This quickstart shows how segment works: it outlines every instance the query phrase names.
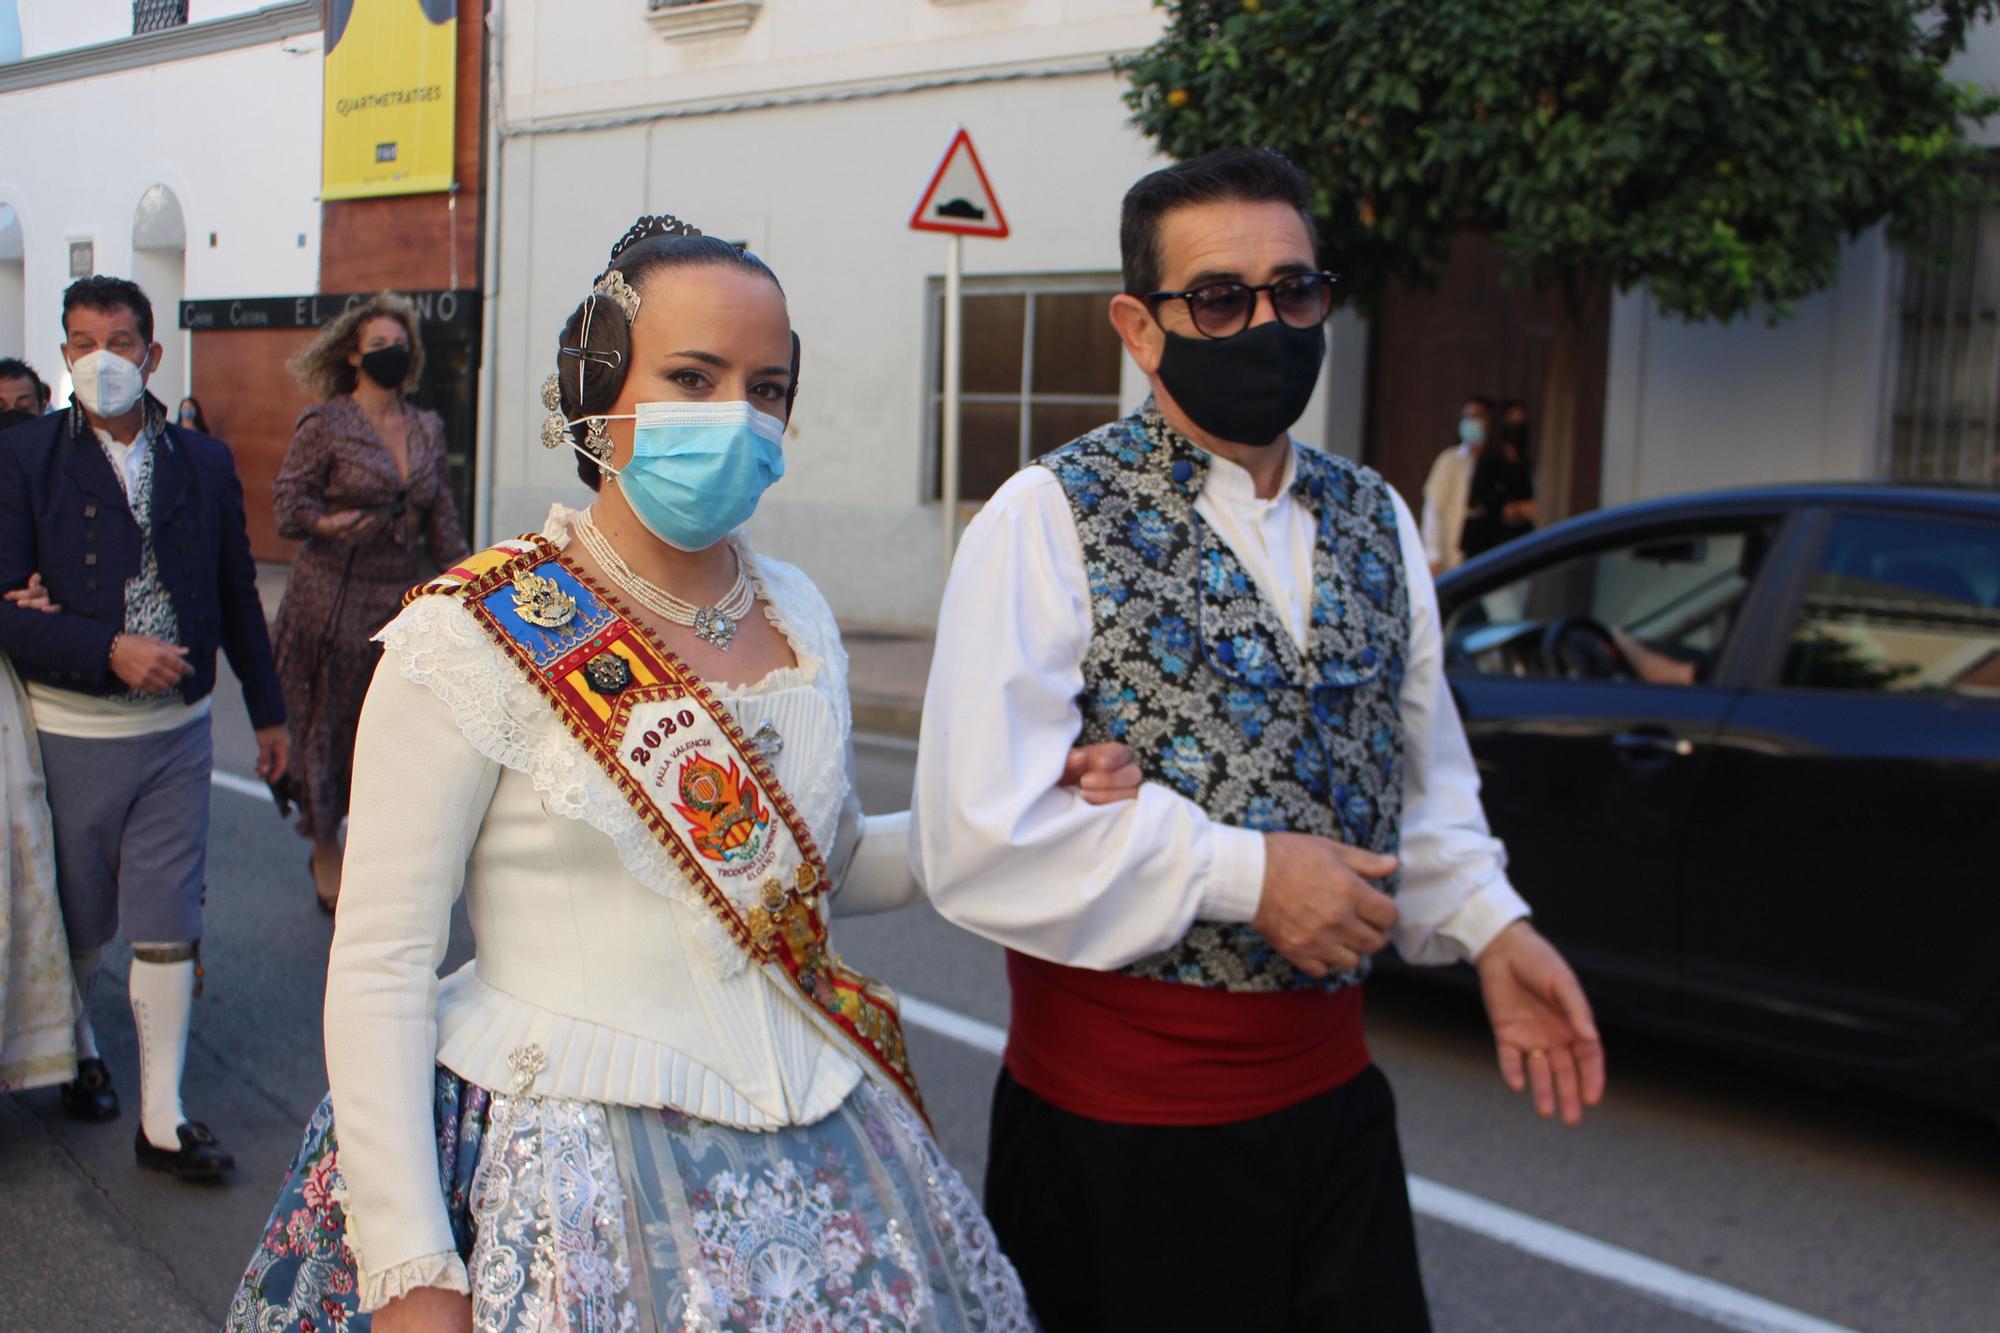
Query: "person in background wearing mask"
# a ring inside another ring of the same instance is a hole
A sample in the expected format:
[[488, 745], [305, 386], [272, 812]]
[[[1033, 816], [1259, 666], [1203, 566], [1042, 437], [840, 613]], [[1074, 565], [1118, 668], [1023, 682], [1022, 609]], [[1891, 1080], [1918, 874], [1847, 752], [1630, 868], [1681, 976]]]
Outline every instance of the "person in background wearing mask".
[[1465, 560], [1532, 532], [1536, 510], [1529, 446], [1530, 432], [1525, 404], [1516, 399], [1507, 401], [1501, 409], [1497, 440], [1492, 447], [1481, 447], [1472, 474], [1468, 506], [1460, 545]]
[[121, 928], [132, 949], [129, 989], [140, 1053], [141, 1116], [134, 1143], [139, 1164], [190, 1179], [214, 1179], [234, 1164], [208, 1127], [184, 1116], [180, 1088], [198, 973], [212, 759], [210, 712], [218, 646], [238, 678], [258, 742], [258, 775], [276, 781], [285, 771], [288, 742], [233, 458], [223, 442], [172, 424], [145, 384], [160, 362], [152, 305], [140, 286], [123, 279], [93, 275], [64, 292], [62, 352], [75, 388], [69, 407], [0, 436], [0, 644], [25, 683], [40, 744], [54, 831], [57, 882], [75, 980], [84, 1002], [76, 1021], [77, 1077], [62, 1088], [65, 1109], [86, 1121], [114, 1119], [121, 1108], [95, 1041], [88, 1002], [102, 949]]
[[321, 908], [332, 913], [341, 886], [341, 827], [348, 811], [353, 746], [361, 705], [380, 650], [372, 637], [399, 610], [405, 592], [468, 553], [451, 492], [442, 418], [407, 401], [422, 379], [423, 361], [419, 315], [408, 298], [385, 291], [333, 319], [288, 365], [306, 394], [320, 402], [302, 413], [272, 492], [279, 535], [305, 541], [294, 560], [274, 630], [295, 759], [285, 796], [298, 804], [297, 830], [312, 842], [309, 866]]
[[1458, 426], [1458, 442], [1438, 455], [1424, 485], [1421, 532], [1428, 567], [1434, 578], [1458, 566], [1469, 556], [1461, 544], [1469, 511], [1473, 475], [1491, 429], [1494, 415], [1492, 400], [1477, 395], [1464, 402]]
[[34, 369], [22, 359], [0, 357], [0, 411], [17, 411], [39, 416], [46, 411], [51, 395], [51, 390]]
[[199, 402], [191, 396], [182, 399], [177, 410], [177, 420], [183, 427], [205, 433], [210, 432]]
[[[1123, 293], [1110, 299], [1110, 320], [1153, 391], [1139, 410], [1043, 457], [1004, 484], [967, 528], [946, 586], [921, 730], [912, 815], [912, 865], [942, 916], [1007, 947], [1012, 1021], [994, 1100], [985, 1204], [1042, 1325], [1053, 1333], [1202, 1328], [1418, 1331], [1428, 1325], [1390, 1093], [1363, 1040], [1360, 999], [1372, 956], [1392, 942], [1409, 962], [1477, 966], [1505, 1080], [1572, 1124], [1603, 1092], [1602, 1056], [1588, 1003], [1568, 965], [1532, 927], [1480, 807], [1478, 778], [1445, 680], [1437, 605], [1416, 523], [1381, 476], [1289, 438], [1321, 372], [1334, 278], [1319, 264], [1304, 175], [1275, 152], [1234, 148], [1159, 170], [1133, 185], [1122, 205]], [[1130, 746], [1145, 779], [1136, 802], [1095, 807], [1053, 785], [1073, 744], [1116, 740]]]

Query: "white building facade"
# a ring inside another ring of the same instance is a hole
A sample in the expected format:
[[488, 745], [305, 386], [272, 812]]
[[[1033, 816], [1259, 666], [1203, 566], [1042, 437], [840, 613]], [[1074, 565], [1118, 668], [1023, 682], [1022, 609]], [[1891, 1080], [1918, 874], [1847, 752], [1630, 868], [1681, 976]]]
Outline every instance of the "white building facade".
[[[1147, 46], [1161, 29], [1150, 0], [699, 0], [695, 2], [508, 0], [498, 11], [497, 169], [488, 173], [498, 245], [489, 245], [489, 441], [482, 469], [491, 535], [537, 527], [551, 498], [580, 499], [572, 455], [541, 448], [539, 386], [553, 368], [556, 330], [605, 264], [609, 247], [640, 213], [668, 212], [763, 255], [783, 282], [803, 349], [801, 391], [786, 444], [787, 476], [766, 498], [750, 530], [761, 550], [803, 565], [849, 624], [931, 625], [946, 567], [938, 482], [940, 294], [948, 241], [906, 225], [957, 126], [969, 130], [1013, 234], [966, 241], [962, 493], [975, 503], [1024, 461], [1135, 404], [1145, 391], [1108, 327], [1104, 302], [1119, 287], [1118, 205], [1127, 186], [1161, 161], [1129, 123], [1111, 58]], [[1364, 346], [1356, 322], [1336, 325], [1332, 375], [1299, 434], [1351, 452], [1358, 447]], [[1329, 391], [1345, 375], [1352, 393]]]
[[[2000, 483], [2000, 206], [1990, 205], [1949, 237], [1961, 260], [1947, 272], [1928, 272], [1901, 259], [1879, 229], [1848, 244], [1834, 285], [1799, 304], [1795, 316], [1774, 328], [1755, 316], [1726, 326], [1687, 323], [1660, 314], [1642, 290], [1616, 297], [1611, 321], [1601, 501], [1608, 504], [1714, 487], [1797, 480], [1901, 478]], [[1952, 78], [2000, 86], [2000, 26], [1981, 25], [1950, 69]], [[2000, 148], [2000, 122], [1972, 130], [1974, 142]]]
[[73, 277], [92, 272], [133, 278], [147, 290], [155, 306], [156, 335], [166, 352], [154, 389], [169, 401], [189, 388], [189, 342], [176, 326], [181, 299], [309, 292], [317, 287], [320, 223], [321, 6], [317, 0], [261, 5], [253, 0], [0, 0], [0, 32], [19, 35], [19, 50], [1, 51], [0, 121], [7, 126], [7, 152], [0, 160], [0, 355], [27, 359], [63, 397], [69, 389], [59, 354], [61, 293]]

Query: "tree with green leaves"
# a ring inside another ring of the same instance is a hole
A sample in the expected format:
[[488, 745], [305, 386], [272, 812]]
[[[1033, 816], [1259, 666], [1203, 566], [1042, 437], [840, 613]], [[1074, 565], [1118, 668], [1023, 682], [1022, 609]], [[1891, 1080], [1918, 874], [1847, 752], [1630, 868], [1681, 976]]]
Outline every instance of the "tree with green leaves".
[[1435, 284], [1461, 230], [1489, 233], [1507, 254], [1510, 278], [1555, 296], [1559, 320], [1541, 407], [1544, 512], [1568, 512], [1567, 479], [1574, 446], [1579, 331], [1593, 301], [1644, 284], [1660, 310], [1692, 320], [1730, 320], [1756, 311], [1775, 321], [1835, 276], [1843, 241], [1886, 221], [1892, 242], [1921, 253], [1938, 226], [1981, 200], [1980, 150], [1966, 141], [1965, 127], [2000, 109], [2000, 98], [1947, 78], [1944, 62], [1963, 48], [1969, 25], [1993, 18], [2000, 0], [1159, 0], [1167, 14], [1162, 38], [1124, 65], [1135, 122], [1167, 155], [1182, 159], [1219, 147], [1250, 143], [1282, 151], [1309, 175], [1325, 253], [1364, 312], [1377, 307], [1392, 283]]

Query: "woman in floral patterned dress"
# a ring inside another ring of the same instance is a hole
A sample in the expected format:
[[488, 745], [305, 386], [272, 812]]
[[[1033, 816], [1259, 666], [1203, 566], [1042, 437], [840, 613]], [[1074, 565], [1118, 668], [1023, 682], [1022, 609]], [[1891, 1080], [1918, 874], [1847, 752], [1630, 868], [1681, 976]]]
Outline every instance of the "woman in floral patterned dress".
[[[755, 554], [735, 527], [761, 489], [728, 464], [754, 435], [775, 443], [796, 392], [797, 355], [781, 288], [761, 260], [668, 219], [643, 218], [617, 246], [608, 272], [563, 328], [547, 443], [574, 447], [597, 500], [586, 512], [556, 507], [538, 540], [473, 557], [391, 621], [359, 731], [344, 893], [328, 973], [326, 1039], [330, 1087], [228, 1316], [228, 1330], [883, 1330], [1006, 1330], [1032, 1327], [1020, 1286], [974, 1199], [899, 1084], [752, 956], [636, 808], [630, 786], [552, 705], [550, 684], [523, 665], [531, 632], [482, 617], [496, 605], [562, 643], [597, 632], [600, 596], [704, 681], [788, 822], [821, 848], [835, 916], [899, 907], [920, 896], [906, 860], [906, 815], [862, 817], [853, 789], [846, 653], [827, 603], [797, 568]], [[1113, 745], [1073, 755], [1062, 799], [1114, 800], [1137, 791], [1129, 754]], [[662, 417], [736, 423], [721, 453], [666, 450], [650, 424]], [[435, 975], [462, 885], [477, 942], [475, 960], [440, 984]], [[601, 655], [564, 679], [604, 705], [632, 684], [632, 673]]]
[[352, 752], [362, 700], [381, 650], [373, 637], [399, 609], [405, 591], [468, 553], [452, 497], [441, 418], [406, 401], [424, 372], [418, 312], [409, 299], [386, 291], [342, 313], [290, 362], [305, 392], [320, 401], [302, 413], [272, 492], [280, 536], [305, 540], [292, 565], [273, 636], [291, 734], [292, 790], [298, 800], [298, 831], [313, 843], [311, 868], [320, 905], [331, 912], [340, 889], [340, 828], [348, 810]]

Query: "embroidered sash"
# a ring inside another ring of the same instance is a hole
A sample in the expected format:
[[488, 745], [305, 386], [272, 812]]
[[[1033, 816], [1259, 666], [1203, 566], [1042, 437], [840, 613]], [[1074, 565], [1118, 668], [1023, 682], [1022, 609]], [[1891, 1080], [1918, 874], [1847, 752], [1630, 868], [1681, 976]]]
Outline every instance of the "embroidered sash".
[[562, 718], [567, 729], [609, 776], [739, 946], [818, 1024], [857, 1051], [924, 1115], [892, 992], [848, 967], [829, 947], [823, 897], [833, 887], [810, 830], [776, 780], [769, 763], [703, 681], [542, 537], [529, 536], [492, 547], [410, 593], [455, 595]]

